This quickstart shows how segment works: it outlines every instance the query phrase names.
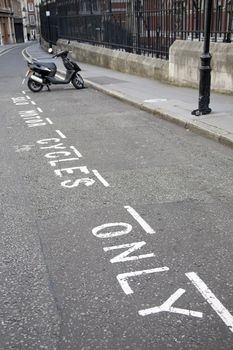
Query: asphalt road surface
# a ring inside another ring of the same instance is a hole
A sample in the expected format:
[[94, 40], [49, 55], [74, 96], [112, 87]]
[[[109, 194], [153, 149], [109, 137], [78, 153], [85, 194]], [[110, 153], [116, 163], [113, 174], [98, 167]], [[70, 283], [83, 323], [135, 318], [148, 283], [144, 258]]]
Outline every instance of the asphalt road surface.
[[26, 65], [21, 53], [23, 45], [0, 55], [0, 171], [1, 175], [0, 190], [1, 219], [0, 252], [0, 304], [1, 326], [0, 349], [97, 350], [192, 350], [233, 350], [233, 174], [232, 150], [173, 125], [91, 89], [76, 90], [71, 86], [53, 86], [50, 93], [45, 89], [39, 93], [31, 93], [23, 81], [26, 70]]

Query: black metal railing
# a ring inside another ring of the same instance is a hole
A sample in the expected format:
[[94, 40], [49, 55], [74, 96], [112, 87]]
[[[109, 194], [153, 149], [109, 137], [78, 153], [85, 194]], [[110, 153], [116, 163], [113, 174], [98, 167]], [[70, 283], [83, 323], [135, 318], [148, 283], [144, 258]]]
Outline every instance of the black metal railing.
[[[135, 53], [158, 57], [167, 59], [169, 54], [169, 48], [176, 39], [189, 40], [203, 40], [204, 26], [204, 16], [205, 0], [56, 0], [44, 0], [40, 6], [41, 26], [41, 32], [43, 37], [51, 43], [55, 43], [58, 38], [80, 41]], [[213, 0], [213, 4], [211, 30], [211, 40], [217, 42], [231, 42], [233, 23], [233, 0]]]

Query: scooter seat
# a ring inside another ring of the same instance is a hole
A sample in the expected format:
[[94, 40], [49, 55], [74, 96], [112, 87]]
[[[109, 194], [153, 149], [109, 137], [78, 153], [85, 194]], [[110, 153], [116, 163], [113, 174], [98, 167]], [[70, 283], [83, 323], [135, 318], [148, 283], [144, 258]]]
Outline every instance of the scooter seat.
[[51, 62], [48, 62], [38, 61], [34, 63], [36, 63], [36, 64], [44, 66], [52, 70], [52, 71], [56, 71], [56, 67], [55, 63]]

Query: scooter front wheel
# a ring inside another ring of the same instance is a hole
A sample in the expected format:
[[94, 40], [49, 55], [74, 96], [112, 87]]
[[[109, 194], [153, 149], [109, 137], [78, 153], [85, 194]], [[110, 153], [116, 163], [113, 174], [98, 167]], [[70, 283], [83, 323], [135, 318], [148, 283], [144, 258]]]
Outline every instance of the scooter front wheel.
[[79, 73], [76, 73], [73, 78], [72, 81], [73, 86], [77, 89], [81, 89], [84, 88], [84, 83], [83, 79]]
[[42, 90], [43, 86], [43, 85], [29, 78], [27, 84], [29, 89], [33, 92], [38, 92]]

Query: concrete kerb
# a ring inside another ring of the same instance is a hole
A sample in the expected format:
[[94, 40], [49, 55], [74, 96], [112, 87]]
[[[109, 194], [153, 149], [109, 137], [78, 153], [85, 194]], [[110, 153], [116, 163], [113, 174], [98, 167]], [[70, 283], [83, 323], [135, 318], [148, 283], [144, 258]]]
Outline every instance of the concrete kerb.
[[233, 148], [233, 135], [230, 135], [230, 133], [227, 137], [225, 136], [220, 136], [218, 141], [222, 144], [231, 148]]
[[220, 143], [231, 148], [233, 148], [233, 134], [221, 129], [207, 124], [203, 121], [199, 121], [195, 120], [196, 121], [192, 121], [192, 123], [188, 123], [188, 128], [193, 132], [198, 133], [198, 134], [209, 138], [219, 142]]

